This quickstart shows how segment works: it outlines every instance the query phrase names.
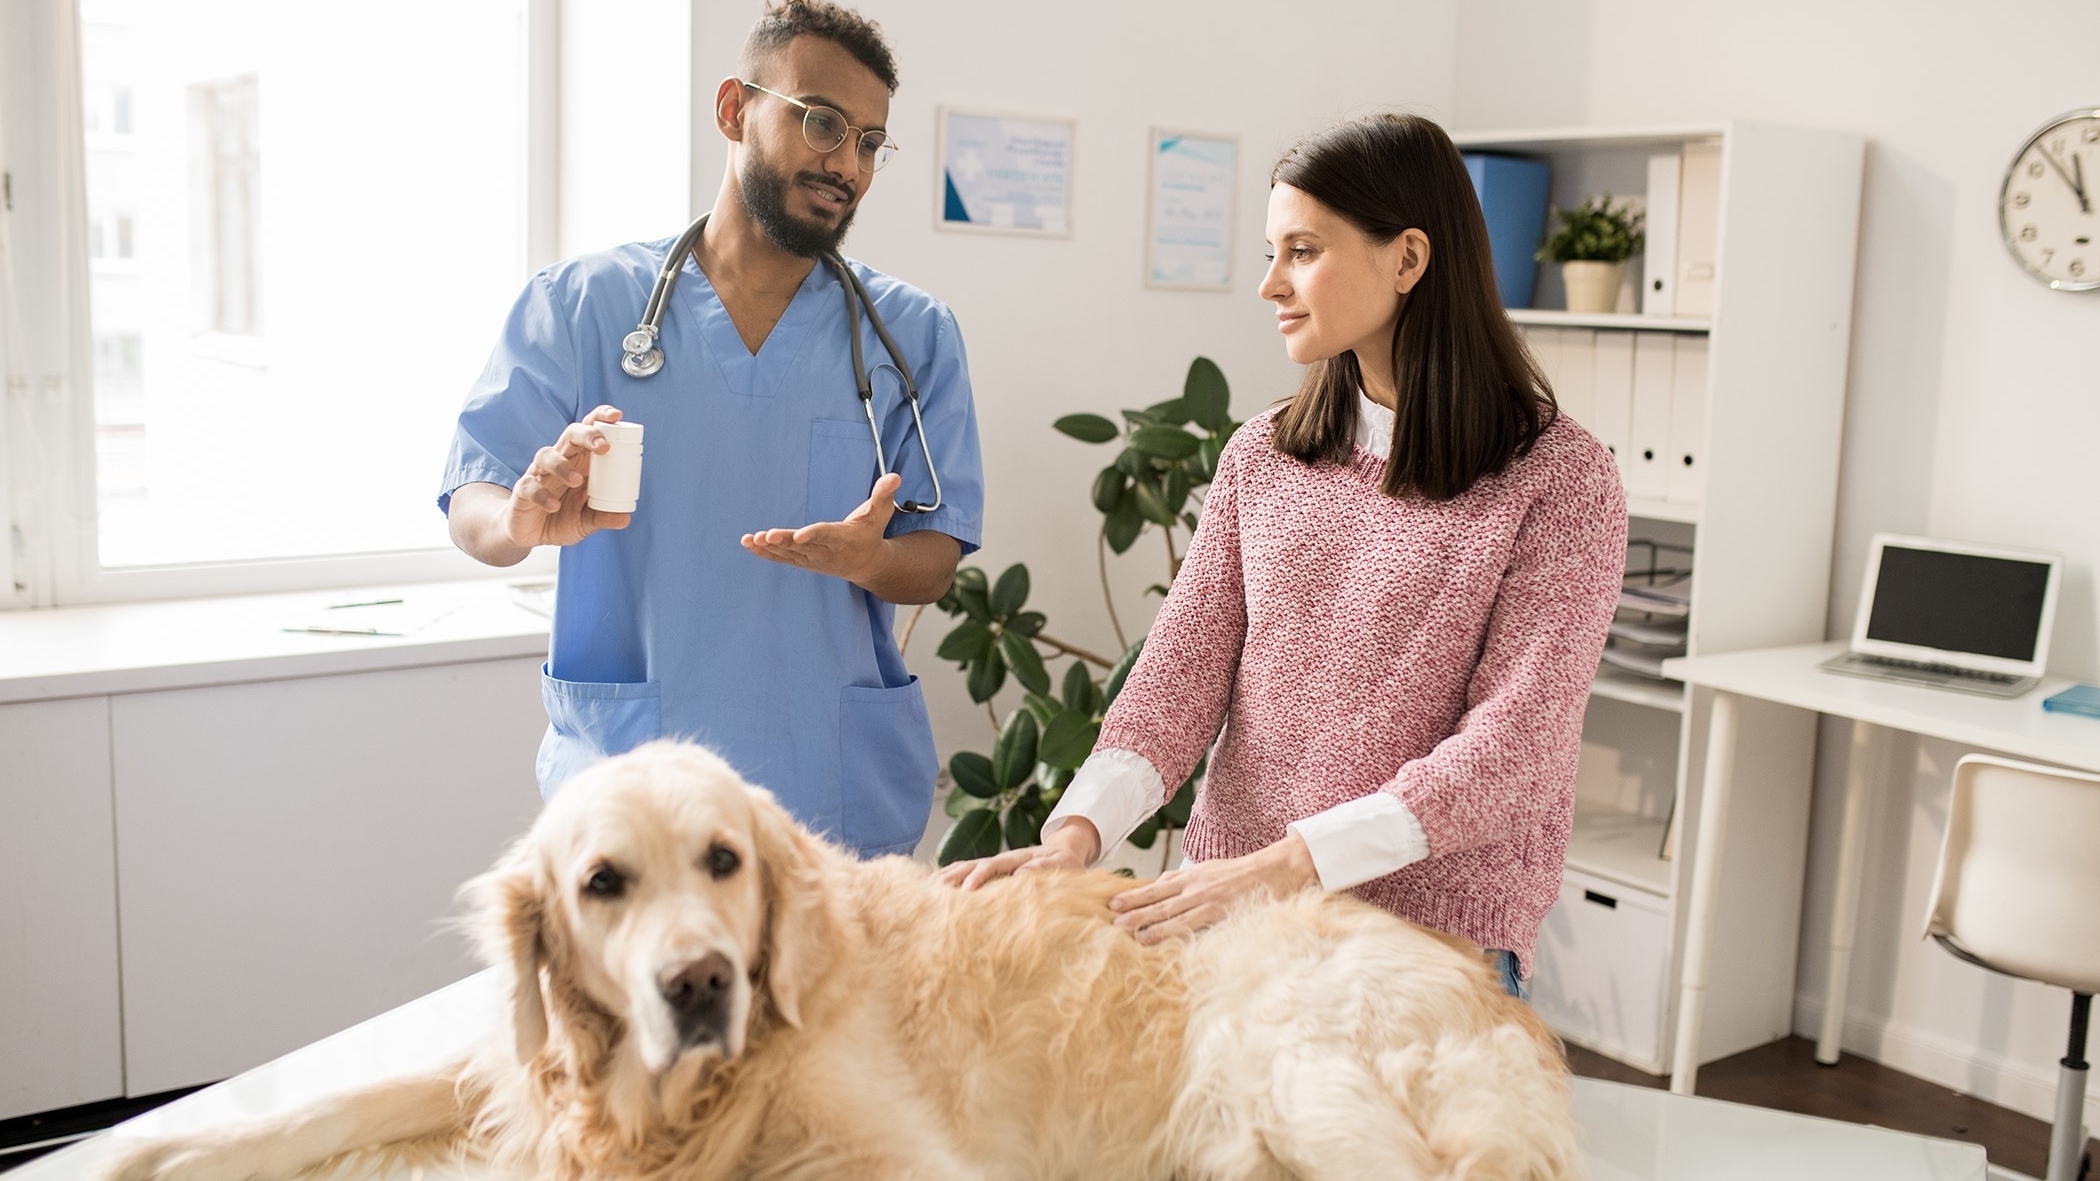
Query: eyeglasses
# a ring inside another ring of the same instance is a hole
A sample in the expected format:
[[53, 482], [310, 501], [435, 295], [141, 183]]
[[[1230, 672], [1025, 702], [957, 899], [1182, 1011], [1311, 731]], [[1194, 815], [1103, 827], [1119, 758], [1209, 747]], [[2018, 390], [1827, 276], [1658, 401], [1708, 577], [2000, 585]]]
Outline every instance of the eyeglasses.
[[855, 156], [859, 171], [872, 173], [884, 167], [897, 152], [899, 146], [883, 131], [866, 131], [848, 125], [844, 116], [831, 107], [810, 104], [750, 82], [742, 82], [743, 86], [776, 97], [803, 110], [802, 129], [805, 140], [812, 149], [827, 155], [845, 142], [849, 134], [858, 135]]

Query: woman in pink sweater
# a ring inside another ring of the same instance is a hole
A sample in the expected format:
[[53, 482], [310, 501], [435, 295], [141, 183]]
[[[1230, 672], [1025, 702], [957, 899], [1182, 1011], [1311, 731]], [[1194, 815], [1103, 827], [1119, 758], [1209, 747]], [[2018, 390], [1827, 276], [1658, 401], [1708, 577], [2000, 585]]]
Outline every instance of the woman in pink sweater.
[[1115, 899], [1116, 920], [1148, 943], [1214, 923], [1239, 899], [1306, 888], [1346, 889], [1409, 920], [1473, 939], [1496, 956], [1513, 993], [1527, 974], [1539, 925], [1555, 900], [1568, 841], [1584, 706], [1622, 580], [1626, 510], [1614, 459], [1590, 433], [1557, 413], [1550, 389], [1499, 305], [1483, 218], [1460, 156], [1440, 127], [1416, 116], [1385, 114], [1347, 122], [1299, 143], [1274, 168], [1266, 234], [1274, 252], [1259, 293], [1275, 304], [1287, 354], [1311, 368], [1297, 396], [1244, 424], [1225, 449], [1185, 561], [1089, 758], [1044, 826], [1042, 845], [948, 868], [945, 879], [971, 888], [1007, 873], [1087, 866], [1118, 845], [1217, 744], [1185, 835], [1186, 866]]

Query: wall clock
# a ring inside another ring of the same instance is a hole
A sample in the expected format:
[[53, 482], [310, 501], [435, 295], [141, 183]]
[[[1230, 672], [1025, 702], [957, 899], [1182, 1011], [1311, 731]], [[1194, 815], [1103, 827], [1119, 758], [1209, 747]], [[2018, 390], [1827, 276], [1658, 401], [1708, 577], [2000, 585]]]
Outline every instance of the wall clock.
[[2056, 290], [2080, 291], [2100, 289], [2100, 108], [2069, 111], [2046, 124], [2026, 140], [2008, 169], [2000, 195], [2001, 232], [2014, 259], [2034, 278]]

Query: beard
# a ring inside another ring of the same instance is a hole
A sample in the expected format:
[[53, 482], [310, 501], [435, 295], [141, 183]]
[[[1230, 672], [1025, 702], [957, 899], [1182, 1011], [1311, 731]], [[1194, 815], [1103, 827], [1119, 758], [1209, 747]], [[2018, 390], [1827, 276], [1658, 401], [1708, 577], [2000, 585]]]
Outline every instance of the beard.
[[818, 258], [837, 252], [850, 227], [855, 209], [848, 207], [835, 226], [829, 228], [800, 220], [789, 213], [786, 203], [791, 185], [807, 181], [835, 184], [829, 176], [814, 172], [801, 172], [790, 178], [774, 167], [754, 146], [738, 188], [744, 206], [769, 240], [780, 250], [799, 257]]

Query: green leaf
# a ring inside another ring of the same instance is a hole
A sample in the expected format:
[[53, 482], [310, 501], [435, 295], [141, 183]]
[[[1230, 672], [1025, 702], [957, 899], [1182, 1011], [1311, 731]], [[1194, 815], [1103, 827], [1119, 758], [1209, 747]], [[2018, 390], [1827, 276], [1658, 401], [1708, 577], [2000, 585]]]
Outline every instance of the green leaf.
[[1017, 563], [1004, 570], [989, 596], [990, 607], [995, 617], [1003, 620], [1017, 612], [1025, 603], [1030, 590], [1030, 576], [1025, 564]]
[[1014, 615], [1007, 620], [1003, 630], [1009, 633], [1016, 633], [1024, 636], [1033, 637], [1038, 634], [1046, 623], [1046, 617], [1040, 612], [1025, 611]]
[[1140, 428], [1159, 425], [1159, 420], [1148, 411], [1125, 409], [1120, 413], [1133, 428]]
[[1179, 426], [1191, 421], [1191, 413], [1184, 399], [1177, 398], [1158, 403], [1146, 408], [1144, 412], [1163, 424]]
[[1207, 430], [1215, 431], [1229, 418], [1229, 388], [1221, 369], [1208, 358], [1199, 356], [1192, 362], [1185, 380], [1183, 400], [1193, 421]]
[[1111, 550], [1119, 554], [1127, 551], [1144, 528], [1145, 520], [1138, 507], [1135, 497], [1127, 497], [1114, 511], [1107, 515], [1104, 524], [1106, 539]]
[[1127, 838], [1129, 843], [1143, 849], [1151, 849], [1162, 826], [1156, 816], [1143, 821]]
[[1158, 483], [1150, 480], [1138, 480], [1133, 485], [1134, 500], [1140, 514], [1144, 520], [1163, 525], [1171, 525], [1177, 519]]
[[1034, 777], [1045, 793], [1044, 798], [1054, 807], [1056, 797], [1061, 796], [1062, 790], [1071, 782], [1075, 771], [1067, 768], [1055, 767], [1039, 762], [1035, 770]]
[[1063, 704], [1054, 698], [1034, 693], [1027, 693], [1024, 698], [1024, 706], [1035, 715], [1039, 724], [1045, 727], [1064, 710]]
[[1142, 638], [1126, 651], [1111, 670], [1104, 685], [1105, 703], [1112, 703], [1120, 691], [1130, 671], [1142, 653], [1144, 639]]
[[1061, 417], [1052, 424], [1055, 429], [1083, 442], [1097, 444], [1115, 439], [1121, 432], [1114, 422], [1100, 415], [1088, 413], [1078, 413]]
[[1038, 725], [1033, 714], [1025, 709], [1010, 711], [1001, 728], [995, 744], [992, 760], [995, 781], [1002, 790], [1013, 790], [1023, 784], [1037, 759]]
[[1094, 711], [1094, 696], [1097, 691], [1089, 669], [1083, 661], [1074, 660], [1062, 678], [1061, 693], [1063, 705], [1067, 708], [1090, 714]]
[[1113, 464], [1102, 469], [1095, 479], [1091, 492], [1092, 502], [1098, 511], [1105, 513], [1111, 512], [1124, 497], [1127, 481], [1127, 477]]
[[1100, 727], [1088, 713], [1075, 710], [1059, 712], [1044, 730], [1037, 754], [1040, 761], [1054, 767], [1076, 770], [1092, 752], [1099, 735]]
[[1006, 814], [1004, 825], [1005, 840], [1008, 848], [1023, 848], [1039, 845], [1041, 841], [1040, 830], [1049, 817], [1049, 808], [1042, 800], [1038, 792], [1032, 790], [1023, 793]]
[[959, 568], [953, 579], [954, 587], [972, 589], [984, 593], [988, 587], [988, 577], [981, 568], [973, 566]]
[[973, 751], [962, 751], [952, 756], [949, 766], [950, 773], [958, 789], [972, 796], [980, 798], [992, 798], [998, 794], [999, 788], [994, 778], [991, 760], [984, 755]]
[[1050, 690], [1051, 682], [1040, 655], [1029, 638], [1007, 630], [999, 637], [999, 648], [1008, 667], [1019, 682], [1032, 693], [1047, 694]]
[[1169, 519], [1162, 524], [1172, 524], [1185, 505], [1191, 489], [1189, 479], [1183, 467], [1177, 466], [1168, 472], [1165, 483], [1164, 497], [1169, 513]]
[[1170, 587], [1165, 584], [1156, 583], [1149, 585], [1146, 589], [1146, 593], [1151, 594], [1155, 594], [1162, 598], [1166, 597], [1170, 591]]
[[1196, 453], [1199, 446], [1198, 438], [1179, 426], [1143, 426], [1132, 432], [1130, 443], [1131, 447], [1148, 456], [1171, 460], [1180, 460]]
[[1118, 454], [1113, 466], [1126, 476], [1134, 479], [1143, 477], [1151, 471], [1149, 459], [1141, 453], [1131, 448], [1127, 447]]
[[989, 649], [979, 661], [971, 666], [968, 677], [968, 690], [974, 703], [982, 703], [991, 699], [1003, 685], [1006, 677], [1006, 667], [999, 648], [995, 645]]
[[971, 620], [965, 620], [954, 628], [943, 639], [936, 653], [940, 658], [966, 665], [973, 663], [984, 654], [995, 640], [994, 634], [983, 625]]
[[1215, 480], [1218, 462], [1224, 446], [1223, 440], [1215, 436], [1200, 440], [1197, 457], [1203, 471], [1203, 482], [1208, 483]]
[[988, 624], [994, 621], [987, 592], [980, 587], [964, 586], [958, 582], [951, 590], [966, 617], [981, 624]]
[[997, 807], [996, 796], [989, 799], [979, 797], [960, 790], [949, 792], [943, 808], [945, 814], [951, 818], [959, 818], [966, 813], [974, 810]]
[[1198, 526], [1198, 517], [1193, 511], [1188, 512], [1184, 512], [1181, 517], [1182, 522], [1193, 532]]
[[938, 864], [945, 866], [958, 861], [989, 857], [999, 852], [1001, 847], [1000, 817], [997, 809], [971, 810], [957, 820], [942, 839], [937, 856]]

